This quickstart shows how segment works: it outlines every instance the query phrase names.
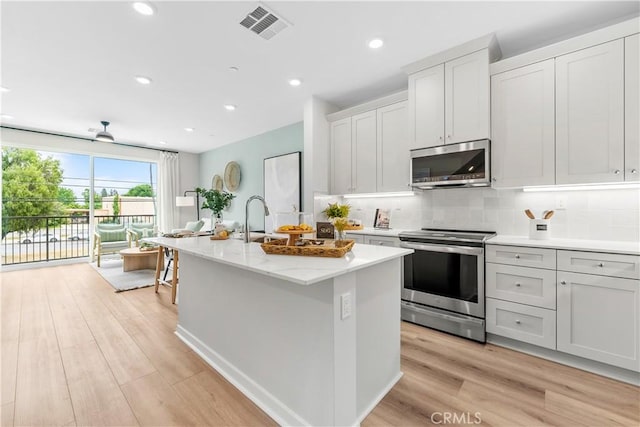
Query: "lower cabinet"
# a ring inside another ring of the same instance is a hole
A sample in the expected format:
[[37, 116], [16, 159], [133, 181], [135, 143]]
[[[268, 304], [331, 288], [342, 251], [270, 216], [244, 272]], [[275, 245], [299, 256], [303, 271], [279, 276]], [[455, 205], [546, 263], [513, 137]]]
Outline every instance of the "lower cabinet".
[[379, 236], [371, 235], [366, 235], [364, 241], [366, 244], [383, 246], [400, 247], [400, 240], [396, 237]]
[[[593, 252], [548, 249], [511, 246], [487, 245], [486, 282], [486, 318], [487, 332], [493, 334], [630, 370], [640, 373], [640, 256]], [[527, 257], [527, 267], [521, 265]], [[535, 261], [539, 267], [529, 267]]]
[[636, 371], [640, 370], [639, 346], [640, 338], [640, 285], [637, 280], [558, 271], [557, 295], [557, 344], [558, 350], [575, 355]]
[[486, 305], [486, 324], [487, 332], [492, 333], [547, 348], [556, 349], [556, 311], [552, 310], [494, 299], [488, 298]]
[[364, 240], [364, 235], [360, 234], [348, 233], [346, 233], [346, 238], [349, 239], [356, 241], [354, 242], [357, 243], [365, 243]]

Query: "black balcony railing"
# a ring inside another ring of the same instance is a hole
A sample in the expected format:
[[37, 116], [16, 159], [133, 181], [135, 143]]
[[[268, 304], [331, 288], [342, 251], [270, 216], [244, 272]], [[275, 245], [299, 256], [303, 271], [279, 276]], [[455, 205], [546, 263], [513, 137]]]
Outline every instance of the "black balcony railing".
[[[2, 217], [2, 246], [1, 261], [3, 265], [7, 265], [76, 258], [91, 256], [91, 249], [90, 245], [93, 232], [90, 228], [89, 215], [68, 215], [64, 216], [39, 216], [35, 217], [19, 216]], [[156, 215], [131, 215], [109, 216], [102, 215], [94, 217], [94, 223], [100, 223], [109, 222], [122, 224], [126, 229], [134, 223], [146, 222], [155, 223]]]

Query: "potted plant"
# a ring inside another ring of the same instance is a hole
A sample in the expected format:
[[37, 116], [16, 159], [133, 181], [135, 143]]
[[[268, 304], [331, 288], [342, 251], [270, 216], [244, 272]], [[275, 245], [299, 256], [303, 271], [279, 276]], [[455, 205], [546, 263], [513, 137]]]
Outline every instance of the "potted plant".
[[322, 211], [330, 220], [337, 218], [347, 218], [349, 214], [350, 210], [350, 205], [345, 204], [340, 206], [338, 203], [328, 204], [328, 207]]
[[205, 200], [202, 204], [202, 209], [212, 209], [212, 216], [216, 218], [216, 222], [220, 222], [222, 218], [222, 211], [230, 206], [231, 200], [235, 198], [235, 195], [229, 192], [211, 189], [196, 188], [196, 192]]

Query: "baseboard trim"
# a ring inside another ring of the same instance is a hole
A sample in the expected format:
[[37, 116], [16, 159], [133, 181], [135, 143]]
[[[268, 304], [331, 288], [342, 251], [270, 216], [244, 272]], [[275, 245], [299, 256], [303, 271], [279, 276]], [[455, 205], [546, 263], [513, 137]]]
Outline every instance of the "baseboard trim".
[[359, 426], [362, 422], [374, 409], [397, 383], [403, 376], [403, 372], [399, 372], [372, 401], [361, 413], [356, 419], [355, 426]]
[[234, 386], [259, 407], [280, 425], [294, 425], [307, 426], [311, 424], [284, 404], [228, 361], [197, 338], [184, 328], [178, 325], [175, 333], [181, 340]]
[[640, 387], [640, 372], [636, 372], [587, 359], [557, 351], [540, 347], [508, 338], [488, 333], [485, 340], [489, 343], [521, 352], [593, 373]]

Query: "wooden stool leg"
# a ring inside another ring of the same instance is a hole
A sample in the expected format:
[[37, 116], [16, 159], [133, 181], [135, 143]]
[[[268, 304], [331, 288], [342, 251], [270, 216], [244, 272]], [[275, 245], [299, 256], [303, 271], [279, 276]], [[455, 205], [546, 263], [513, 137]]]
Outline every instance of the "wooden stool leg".
[[156, 293], [158, 292], [159, 284], [159, 278], [163, 269], [164, 265], [164, 247], [160, 246], [159, 245], [157, 258], [154, 284]]
[[174, 263], [172, 275], [172, 291], [171, 296], [172, 304], [175, 304], [177, 289], [179, 279], [178, 278], [179, 259], [179, 255], [178, 251], [174, 249]]

